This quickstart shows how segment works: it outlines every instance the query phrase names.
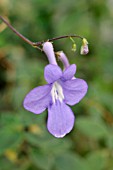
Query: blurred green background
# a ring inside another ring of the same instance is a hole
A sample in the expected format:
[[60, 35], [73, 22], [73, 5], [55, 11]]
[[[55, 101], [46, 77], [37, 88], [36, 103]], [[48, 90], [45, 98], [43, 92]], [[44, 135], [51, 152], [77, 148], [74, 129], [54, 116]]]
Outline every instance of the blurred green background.
[[47, 111], [39, 115], [35, 115], [23, 109], [22, 103], [25, 96], [31, 89], [37, 86], [45, 84], [43, 73], [44, 73], [44, 68], [48, 63], [46, 56], [38, 50], [25, 43], [0, 21], [0, 170], [113, 170], [113, 0], [90, 0], [92, 1], [84, 0], [17, 0], [0, 0], [0, 15], [5, 16], [16, 29], [31, 40], [36, 41], [46, 40], [54, 37], [73, 33], [84, 36], [88, 39], [90, 52], [87, 56], [81, 56], [80, 54], [81, 40], [75, 39], [77, 45], [77, 49], [76, 53], [71, 51], [72, 42], [68, 39], [64, 39], [54, 42], [55, 51], [63, 50], [68, 56], [70, 63], [77, 63], [77, 70], [76, 77], [86, 80], [89, 86], [88, 92], [84, 99], [78, 104], [72, 107], [73, 112], [75, 113], [76, 119], [74, 128], [72, 132], [62, 139], [57, 139], [48, 133], [46, 127]]

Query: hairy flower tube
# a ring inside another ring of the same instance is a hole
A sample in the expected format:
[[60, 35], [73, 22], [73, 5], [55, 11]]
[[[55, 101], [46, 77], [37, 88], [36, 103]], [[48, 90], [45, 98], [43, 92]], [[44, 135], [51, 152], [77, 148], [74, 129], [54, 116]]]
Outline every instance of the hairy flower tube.
[[[83, 80], [78, 78], [72, 79], [76, 71], [76, 65], [74, 64], [71, 65], [63, 71], [61, 69], [56, 63], [56, 59], [54, 64], [53, 65], [53, 60], [45, 67], [44, 74], [45, 80], [46, 80], [48, 84], [41, 86], [35, 88], [28, 93], [25, 98], [23, 104], [25, 109], [32, 112], [36, 114], [40, 114], [41, 113], [46, 109], [48, 109], [48, 113], [47, 128], [50, 133], [54, 136], [58, 138], [64, 137], [65, 135], [71, 131], [74, 125], [74, 121], [75, 119], [74, 115], [72, 111], [68, 105], [72, 106], [73, 105], [77, 104], [85, 95], [88, 87], [86, 82]], [[49, 51], [49, 54], [47, 54], [48, 49], [44, 48], [44, 52], [51, 58], [53, 54], [53, 49], [51, 45], [50, 44], [46, 44], [47, 46], [45, 47], [51, 47]], [[49, 61], [51, 60], [50, 58]]]

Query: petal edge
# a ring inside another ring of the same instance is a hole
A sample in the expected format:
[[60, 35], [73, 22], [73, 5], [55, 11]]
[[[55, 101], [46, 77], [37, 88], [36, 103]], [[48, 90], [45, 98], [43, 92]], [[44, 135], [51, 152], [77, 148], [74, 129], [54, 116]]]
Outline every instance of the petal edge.
[[82, 99], [86, 94], [88, 89], [88, 85], [87, 84], [84, 80], [76, 78], [77, 79], [75, 79], [68, 81], [62, 83], [63, 91], [65, 98], [65, 103], [66, 103], [70, 105], [74, 105], [80, 102], [81, 99], [82, 101]]
[[33, 89], [27, 94], [23, 102], [23, 105], [25, 109], [36, 114], [40, 114], [42, 112], [47, 108], [49, 104], [51, 99], [50, 95], [51, 87], [50, 85], [43, 85], [45, 86], [40, 86]]
[[64, 102], [60, 103], [58, 100], [57, 102], [48, 108], [48, 116], [47, 127], [49, 132], [54, 136], [58, 138], [62, 138], [63, 137], [71, 131], [74, 125], [74, 122], [75, 118], [73, 113], [69, 106], [67, 106]]

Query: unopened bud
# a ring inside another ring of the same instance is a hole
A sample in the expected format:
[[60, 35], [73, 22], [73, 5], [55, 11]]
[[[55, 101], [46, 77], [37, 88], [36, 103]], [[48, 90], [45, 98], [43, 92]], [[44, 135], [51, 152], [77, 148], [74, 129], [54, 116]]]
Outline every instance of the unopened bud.
[[83, 39], [80, 53], [81, 55], [85, 55], [88, 54], [89, 51], [88, 46], [88, 42], [84, 37]]
[[76, 50], [76, 46], [75, 42], [72, 46], [72, 51], [75, 52]]
[[63, 63], [64, 69], [64, 70], [70, 66], [69, 62], [67, 57], [63, 51], [60, 51], [56, 53], [56, 54], [61, 62]]
[[76, 50], [76, 44], [73, 38], [71, 36], [70, 39], [71, 40], [73, 44], [72, 45], [72, 49], [71, 49], [74, 53]]
[[89, 54], [87, 53], [89, 52], [88, 45], [83, 45], [85, 46], [81, 46], [81, 50], [80, 54], [83, 55]]

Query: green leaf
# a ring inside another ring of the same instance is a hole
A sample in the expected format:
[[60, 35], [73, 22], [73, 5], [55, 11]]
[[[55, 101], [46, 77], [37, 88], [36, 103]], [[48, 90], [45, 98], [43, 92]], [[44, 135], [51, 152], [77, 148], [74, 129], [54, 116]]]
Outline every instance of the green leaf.
[[18, 116], [22, 125], [26, 126], [30, 126], [32, 124], [36, 124], [42, 128], [45, 126], [45, 118], [46, 114], [43, 112], [42, 114], [38, 115], [36, 115], [26, 110], [22, 109], [21, 108], [18, 114]]
[[0, 155], [4, 153], [5, 151], [6, 150], [10, 148], [14, 148], [19, 146], [21, 143], [23, 138], [22, 133], [20, 133], [9, 128], [5, 128], [1, 130], [0, 133], [1, 138], [0, 141]]
[[12, 162], [7, 160], [6, 158], [0, 157], [0, 170], [7, 170], [12, 169], [13, 170], [14, 168], [14, 166]]
[[111, 149], [113, 149], [113, 136], [112, 132], [109, 136], [108, 134], [107, 142], [107, 146]]
[[98, 139], [105, 138], [109, 133], [109, 132], [105, 124], [103, 123], [105, 122], [95, 120], [91, 118], [85, 118], [81, 117], [83, 118], [78, 118], [77, 122], [76, 120], [76, 125], [78, 129], [79, 130], [84, 134], [88, 136], [89, 137], [96, 139]]
[[57, 157], [55, 161], [55, 165], [57, 170], [89, 170], [88, 167], [87, 163], [86, 165], [84, 160], [85, 159], [83, 159], [77, 155], [73, 153], [69, 152], [71, 153], [63, 153], [65, 154], [58, 156], [60, 157]]
[[0, 119], [1, 125], [2, 126], [6, 128], [6, 127], [14, 129], [16, 128], [14, 127], [20, 125], [20, 119], [19, 115], [14, 113], [15, 112], [2, 112], [1, 115]]
[[34, 165], [38, 168], [41, 168], [43, 170], [50, 170], [53, 165], [54, 161], [54, 159], [52, 155], [50, 154], [52, 153], [48, 154], [50, 153], [46, 154], [38, 150], [34, 149], [30, 152], [29, 156], [30, 154], [30, 159]]
[[22, 165], [20, 162], [20, 165], [19, 163], [17, 167], [16, 163], [13, 162], [8, 160], [8, 159], [3, 156], [1, 156], [0, 159], [0, 170], [28, 170], [28, 168], [30, 165], [30, 161], [27, 160], [29, 159], [27, 159], [22, 162]]
[[31, 144], [36, 147], [40, 147], [43, 151], [47, 152], [51, 152], [57, 154], [58, 154], [64, 151], [69, 149], [72, 145], [72, 142], [70, 140], [66, 139], [62, 138], [64, 139], [57, 139], [52, 136], [47, 132], [47, 134], [45, 133], [40, 134], [42, 135], [35, 135], [30, 133], [26, 133], [25, 136], [27, 141]]
[[96, 151], [98, 152], [92, 152], [87, 155], [86, 159], [88, 163], [91, 170], [101, 170], [105, 169], [107, 162], [108, 153], [106, 152], [100, 151]]

